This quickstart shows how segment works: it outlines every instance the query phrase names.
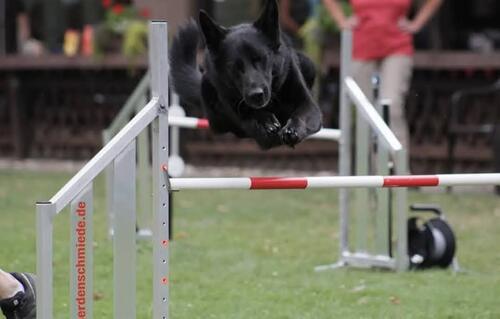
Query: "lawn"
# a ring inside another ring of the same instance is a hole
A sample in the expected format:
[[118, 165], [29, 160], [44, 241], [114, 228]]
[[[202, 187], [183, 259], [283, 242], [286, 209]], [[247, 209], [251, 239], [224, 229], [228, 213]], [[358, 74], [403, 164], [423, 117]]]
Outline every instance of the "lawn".
[[[500, 318], [500, 199], [484, 193], [451, 195], [410, 191], [410, 202], [427, 202], [442, 205], [458, 237], [458, 259], [465, 272], [457, 274], [444, 270], [395, 273], [384, 271], [343, 269], [316, 273], [312, 269], [317, 265], [335, 262], [338, 245], [338, 219], [337, 192], [330, 190], [247, 192], [241, 191], [187, 191], [175, 194], [174, 240], [171, 246], [171, 318], [224, 318], [320, 319], [343, 318]], [[35, 271], [35, 214], [34, 203], [38, 200], [47, 200], [71, 177], [66, 174], [0, 171], [0, 240], [1, 246], [0, 267], [6, 270]], [[112, 318], [112, 263], [111, 242], [107, 239], [103, 178], [98, 178], [95, 187], [95, 318]], [[69, 232], [67, 211], [56, 217], [55, 230], [56, 318], [68, 318], [68, 288]], [[147, 242], [138, 242], [138, 318], [151, 318], [151, 245]]]

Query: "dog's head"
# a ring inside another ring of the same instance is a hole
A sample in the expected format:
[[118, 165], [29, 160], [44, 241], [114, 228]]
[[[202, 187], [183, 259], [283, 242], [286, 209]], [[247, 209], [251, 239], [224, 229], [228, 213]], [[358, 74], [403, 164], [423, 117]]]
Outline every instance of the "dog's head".
[[199, 20], [204, 39], [216, 69], [218, 78], [230, 87], [237, 88], [244, 102], [251, 108], [258, 109], [267, 106], [271, 98], [273, 71], [277, 53], [281, 44], [278, 7], [275, 0], [268, 0], [260, 17], [252, 25], [245, 24], [227, 29], [214, 22], [204, 11], [200, 12]]

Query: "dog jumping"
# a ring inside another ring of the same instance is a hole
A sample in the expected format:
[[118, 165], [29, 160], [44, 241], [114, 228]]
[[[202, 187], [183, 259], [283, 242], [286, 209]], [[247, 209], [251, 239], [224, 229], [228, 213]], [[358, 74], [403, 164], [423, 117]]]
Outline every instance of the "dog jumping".
[[[202, 10], [199, 14], [199, 24], [193, 21], [180, 28], [173, 41], [170, 55], [171, 59], [171, 77], [174, 88], [184, 103], [195, 106], [202, 106], [210, 122], [211, 129], [216, 133], [232, 133], [241, 138], [253, 138], [263, 150], [282, 145], [294, 146], [321, 129], [322, 118], [320, 110], [313, 98], [310, 91], [315, 79], [315, 67], [311, 60], [301, 53], [292, 48], [280, 30], [278, 6], [276, 0], [268, 0], [259, 18], [254, 23], [244, 23], [227, 28], [219, 25]], [[205, 46], [202, 65], [198, 65], [197, 59], [198, 48], [203, 42]]]

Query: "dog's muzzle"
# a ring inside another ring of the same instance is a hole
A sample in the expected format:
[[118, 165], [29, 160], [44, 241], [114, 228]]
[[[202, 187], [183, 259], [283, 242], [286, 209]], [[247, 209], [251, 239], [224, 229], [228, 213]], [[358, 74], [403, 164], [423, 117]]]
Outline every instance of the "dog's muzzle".
[[268, 102], [267, 99], [267, 95], [264, 89], [262, 88], [257, 88], [250, 90], [246, 96], [245, 97], [245, 102], [251, 107], [257, 109], [262, 108], [266, 106]]

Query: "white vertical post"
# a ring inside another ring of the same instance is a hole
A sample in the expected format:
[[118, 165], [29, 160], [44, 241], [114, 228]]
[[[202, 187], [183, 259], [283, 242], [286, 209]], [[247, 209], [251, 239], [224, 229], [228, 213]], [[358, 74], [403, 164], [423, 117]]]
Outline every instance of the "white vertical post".
[[[339, 142], [339, 176], [347, 176], [351, 175], [351, 132], [352, 124], [351, 113], [352, 115], [350, 104], [344, 79], [351, 74], [352, 46], [352, 31], [346, 30], [342, 32], [341, 45], [341, 58], [340, 81], [341, 85], [340, 90], [340, 120], [339, 127], [342, 133]], [[349, 198], [349, 190], [345, 188], [339, 189], [340, 226], [340, 258], [342, 258], [344, 252], [349, 251], [348, 230]]]
[[[407, 199], [407, 188], [400, 187], [394, 190], [396, 199], [395, 203], [396, 207], [395, 211], [397, 216], [397, 238], [396, 267], [398, 271], [402, 271], [407, 270], [409, 266], [408, 246], [407, 212], [408, 208]], [[405, 148], [397, 151], [394, 157], [396, 168], [396, 175], [403, 175], [407, 174], [407, 157]]]
[[70, 251], [70, 318], [78, 319], [79, 318], [93, 318], [93, 219], [93, 203], [92, 184], [91, 184], [81, 192], [71, 203], [71, 231], [70, 236], [72, 245]]
[[36, 244], [37, 248], [37, 286], [36, 293], [37, 319], [53, 319], [53, 231], [53, 218], [56, 214], [56, 210], [55, 205], [49, 202], [40, 202], [36, 204], [37, 214], [36, 220], [37, 226], [37, 240]]
[[[390, 256], [391, 254], [390, 250], [391, 232], [389, 228], [391, 227], [389, 217], [391, 207], [389, 189], [380, 188], [376, 190], [377, 201], [376, 218], [375, 217], [376, 229], [375, 234], [376, 240], [375, 253], [378, 255], [383, 255]], [[377, 166], [376, 175], [385, 176], [389, 175], [389, 153], [385, 146], [382, 136], [377, 135]], [[383, 118], [384, 106], [388, 104], [379, 102], [376, 104], [377, 110]]]
[[114, 263], [113, 261], [114, 284], [114, 318], [136, 318], [136, 148], [134, 139], [116, 158], [114, 162], [114, 191], [113, 198], [114, 202], [113, 247]]
[[168, 57], [168, 40], [167, 23], [163, 21], [154, 21], [150, 24], [149, 33], [149, 58], [152, 77], [151, 86], [153, 97], [157, 97], [160, 105], [159, 116], [153, 123], [153, 165], [152, 172], [153, 176], [154, 212], [153, 239], [153, 319], [169, 319], [169, 198], [168, 193], [169, 189], [168, 170], [168, 143], [169, 139], [168, 132], [168, 76], [169, 72]]
[[[115, 162], [111, 162], [105, 169], [106, 191], [106, 207], [108, 219], [108, 236], [110, 240], [113, 234], [113, 202], [114, 204], [113, 196], [114, 190], [113, 192], [114, 179], [113, 174], [114, 170], [113, 166]], [[109, 142], [111, 138], [109, 130], [105, 130], [103, 134], [103, 141], [104, 141], [103, 145], [105, 145]]]
[[[137, 138], [138, 182], [138, 201], [139, 199], [137, 222], [138, 220], [138, 226], [142, 228], [139, 229], [138, 238], [147, 237], [151, 235], [148, 231], [152, 226], [151, 188], [150, 157], [150, 146], [149, 127], [142, 131]], [[137, 111], [138, 113], [147, 103], [147, 96], [143, 95], [139, 100]]]
[[[355, 246], [356, 252], [368, 252], [368, 229], [370, 216], [374, 213], [370, 212], [369, 197], [369, 189], [365, 188], [359, 188], [354, 191], [355, 195], [355, 207], [356, 211], [353, 225], [356, 233], [356, 244]], [[370, 127], [359, 112], [356, 112], [356, 123], [355, 127], [356, 133], [356, 145], [355, 160], [356, 164], [355, 171], [357, 176], [364, 176], [369, 175], [370, 145]]]

